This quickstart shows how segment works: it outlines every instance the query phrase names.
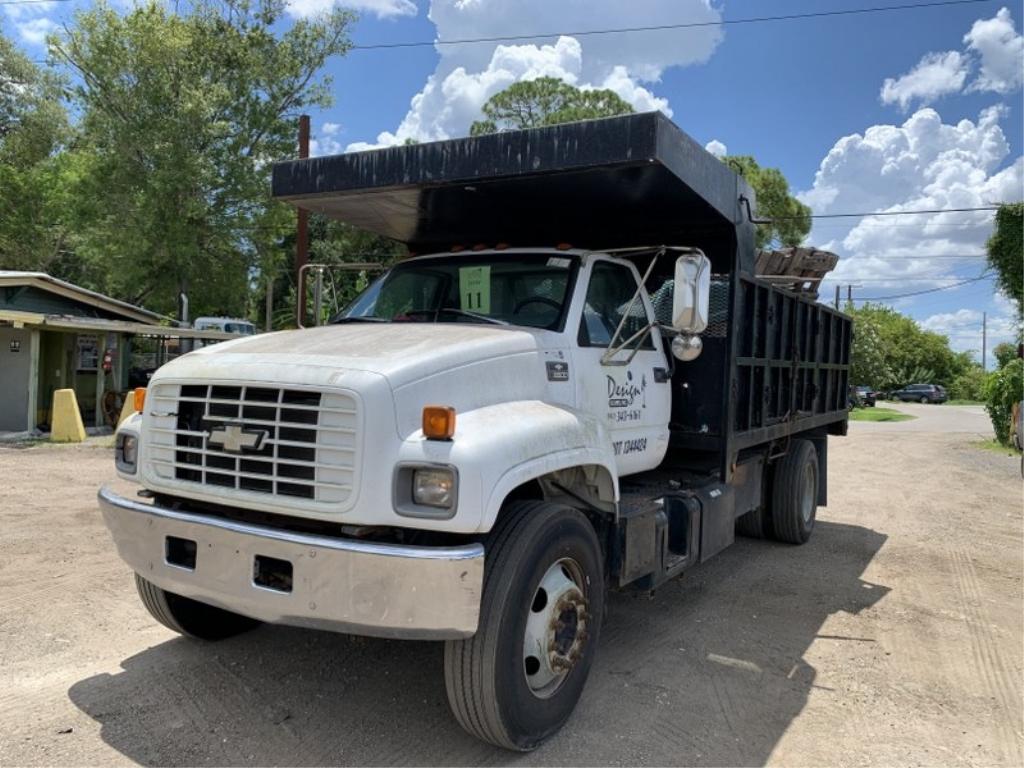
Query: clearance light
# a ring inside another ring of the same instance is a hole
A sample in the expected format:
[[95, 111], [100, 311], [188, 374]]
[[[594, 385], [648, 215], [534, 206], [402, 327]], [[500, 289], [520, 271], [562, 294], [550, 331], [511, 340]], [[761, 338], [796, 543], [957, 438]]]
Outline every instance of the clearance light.
[[568, 243], [559, 243], [555, 246], [557, 250], [568, 250], [572, 248], [572, 245]]
[[425, 438], [435, 440], [451, 440], [455, 430], [455, 409], [448, 406], [427, 406], [423, 409], [422, 422], [422, 430]]
[[133, 390], [133, 406], [135, 411], [140, 413], [143, 411], [146, 394], [146, 388], [140, 387]]

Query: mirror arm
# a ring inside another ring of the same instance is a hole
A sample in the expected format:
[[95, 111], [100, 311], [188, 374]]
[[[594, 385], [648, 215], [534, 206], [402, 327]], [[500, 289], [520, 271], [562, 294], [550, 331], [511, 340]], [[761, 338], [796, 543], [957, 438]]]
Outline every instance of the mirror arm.
[[[636, 332], [614, 349], [610, 346], [602, 356], [600, 361], [602, 365], [628, 365], [636, 355], [643, 343], [654, 327], [660, 327], [660, 323], [652, 322]], [[635, 340], [637, 340], [635, 346], [631, 349], [628, 357], [623, 360], [615, 360], [614, 356], [622, 351]]]
[[662, 245], [652, 259], [617, 326], [606, 351], [602, 356], [601, 363], [606, 365], [615, 364], [627, 364], [631, 361], [643, 340], [642, 337], [626, 362], [611, 362], [611, 358], [623, 349], [637, 336], [648, 333], [656, 323], [651, 323], [620, 344], [615, 347], [626, 321], [645, 288], [647, 280], [659, 258], [665, 253], [666, 247]]

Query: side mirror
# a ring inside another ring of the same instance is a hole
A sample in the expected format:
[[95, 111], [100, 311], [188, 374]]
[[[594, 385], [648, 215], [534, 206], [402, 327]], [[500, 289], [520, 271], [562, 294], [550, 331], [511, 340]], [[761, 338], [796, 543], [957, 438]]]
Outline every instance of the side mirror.
[[671, 326], [682, 334], [700, 334], [708, 325], [711, 265], [708, 258], [699, 252], [679, 256], [675, 264], [672, 315]]

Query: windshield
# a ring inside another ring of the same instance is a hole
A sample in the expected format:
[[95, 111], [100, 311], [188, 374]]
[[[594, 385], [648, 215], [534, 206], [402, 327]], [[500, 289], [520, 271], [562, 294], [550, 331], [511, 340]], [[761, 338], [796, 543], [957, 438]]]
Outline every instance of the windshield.
[[508, 324], [552, 330], [561, 327], [566, 302], [577, 268], [577, 260], [575, 256], [544, 254], [464, 254], [404, 262], [397, 265], [374, 283], [335, 318], [334, 322], [358, 321], [397, 322], [442, 322]]

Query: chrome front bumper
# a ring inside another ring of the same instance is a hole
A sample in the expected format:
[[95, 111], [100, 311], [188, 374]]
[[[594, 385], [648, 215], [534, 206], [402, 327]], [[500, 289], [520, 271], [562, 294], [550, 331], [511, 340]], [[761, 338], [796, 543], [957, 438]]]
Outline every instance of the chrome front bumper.
[[[476, 632], [483, 581], [484, 549], [481, 543], [455, 547], [425, 547], [384, 544], [296, 533], [174, 510], [121, 497], [104, 486], [98, 495], [100, 509], [122, 559], [144, 578], [166, 590], [266, 622], [315, 628], [353, 634], [412, 639], [445, 639], [471, 636]], [[291, 567], [290, 592], [256, 584], [255, 558], [287, 562]], [[168, 563], [168, 538], [194, 543], [194, 568]]]

